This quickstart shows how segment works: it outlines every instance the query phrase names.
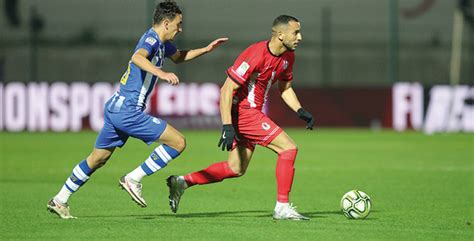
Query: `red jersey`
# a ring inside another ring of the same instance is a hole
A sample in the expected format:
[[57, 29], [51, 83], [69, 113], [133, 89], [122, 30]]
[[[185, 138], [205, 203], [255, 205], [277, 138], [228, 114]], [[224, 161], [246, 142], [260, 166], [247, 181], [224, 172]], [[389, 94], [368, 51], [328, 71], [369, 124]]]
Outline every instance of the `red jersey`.
[[272, 84], [278, 80], [289, 81], [293, 80], [293, 73], [294, 53], [290, 51], [285, 51], [281, 56], [276, 56], [271, 53], [268, 46], [269, 41], [261, 41], [250, 46], [242, 52], [231, 67], [227, 71], [227, 75], [236, 83], [241, 87], [235, 91], [233, 98], [233, 103], [244, 109], [255, 108], [261, 110], [266, 101], [269, 90]]

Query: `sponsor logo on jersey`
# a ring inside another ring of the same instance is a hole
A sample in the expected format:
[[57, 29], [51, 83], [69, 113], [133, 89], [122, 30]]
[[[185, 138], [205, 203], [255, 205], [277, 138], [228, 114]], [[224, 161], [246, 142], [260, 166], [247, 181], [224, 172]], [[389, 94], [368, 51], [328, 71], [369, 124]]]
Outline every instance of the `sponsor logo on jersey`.
[[263, 130], [268, 131], [270, 128], [271, 127], [268, 123], [264, 122], [263, 121], [262, 125], [261, 125]]
[[158, 41], [156, 39], [152, 37], [147, 37], [149, 38], [146, 38], [145, 42], [151, 44], [149, 45], [153, 45]]
[[288, 62], [289, 61], [285, 60], [283, 62], [283, 69], [286, 70], [288, 66]]
[[236, 73], [241, 76], [245, 75], [245, 74], [249, 68], [250, 67], [248, 63], [244, 61], [243, 61], [238, 68], [237, 67]]

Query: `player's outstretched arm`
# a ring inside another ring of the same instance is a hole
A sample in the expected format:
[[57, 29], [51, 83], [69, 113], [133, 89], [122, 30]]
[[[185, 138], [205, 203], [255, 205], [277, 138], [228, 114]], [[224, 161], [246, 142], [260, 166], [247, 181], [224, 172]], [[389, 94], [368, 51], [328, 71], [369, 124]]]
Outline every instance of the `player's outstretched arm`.
[[179, 78], [173, 73], [169, 72], [165, 72], [150, 62], [147, 58], [149, 55], [148, 51], [142, 48], [139, 48], [132, 56], [131, 61], [137, 66], [141, 69], [146, 71], [164, 80], [173, 85], [175, 85], [179, 84]]
[[281, 93], [281, 96], [284, 101], [292, 110], [296, 112], [299, 118], [307, 122], [306, 128], [312, 130], [314, 125], [314, 119], [311, 113], [310, 113], [303, 108], [302, 107], [291, 85], [291, 81], [286, 81], [280, 80], [278, 84], [279, 84], [279, 88]]
[[218, 38], [205, 47], [191, 50], [179, 50], [173, 55], [169, 58], [175, 63], [180, 63], [191, 60], [200, 56], [204, 54], [208, 53], [212, 51], [220, 45], [228, 40], [228, 38]]

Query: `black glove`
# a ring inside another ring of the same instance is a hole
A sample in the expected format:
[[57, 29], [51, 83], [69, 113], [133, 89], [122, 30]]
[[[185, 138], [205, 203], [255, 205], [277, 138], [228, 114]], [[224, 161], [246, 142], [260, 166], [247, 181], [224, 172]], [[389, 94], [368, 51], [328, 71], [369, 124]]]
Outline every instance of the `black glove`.
[[235, 137], [235, 131], [232, 125], [233, 124], [225, 124], [227, 125], [223, 125], [222, 134], [222, 135], [217, 146], [222, 148], [222, 151], [226, 150], [229, 151], [232, 149], [233, 142]]
[[302, 108], [299, 108], [297, 112], [298, 117], [303, 120], [306, 121], [307, 125], [306, 124], [306, 129], [313, 130], [314, 123], [314, 119], [311, 113]]

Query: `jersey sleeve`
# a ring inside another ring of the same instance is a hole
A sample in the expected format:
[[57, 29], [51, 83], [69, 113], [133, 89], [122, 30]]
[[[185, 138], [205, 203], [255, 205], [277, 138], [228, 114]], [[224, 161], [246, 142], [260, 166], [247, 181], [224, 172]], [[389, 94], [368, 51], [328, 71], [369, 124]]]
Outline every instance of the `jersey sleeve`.
[[294, 57], [294, 53], [291, 53], [285, 61], [288, 61], [285, 63], [284, 61], [283, 65], [284, 71], [281, 76], [280, 79], [280, 80], [285, 81], [292, 81], [293, 79], [293, 71]]
[[170, 42], [168, 41], [164, 43], [165, 49], [165, 57], [169, 58], [177, 52], [177, 48]]
[[259, 56], [259, 52], [257, 48], [253, 45], [248, 48], [242, 52], [231, 67], [227, 69], [227, 75], [236, 83], [240, 85], [244, 84], [249, 78], [252, 74], [254, 72], [258, 69], [261, 61], [261, 56]]
[[159, 46], [159, 42], [154, 36], [150, 35], [146, 36], [145, 36], [144, 40], [140, 42], [138, 46], [137, 45], [137, 50], [141, 48], [145, 49], [150, 55], [155, 53], [157, 50]]

